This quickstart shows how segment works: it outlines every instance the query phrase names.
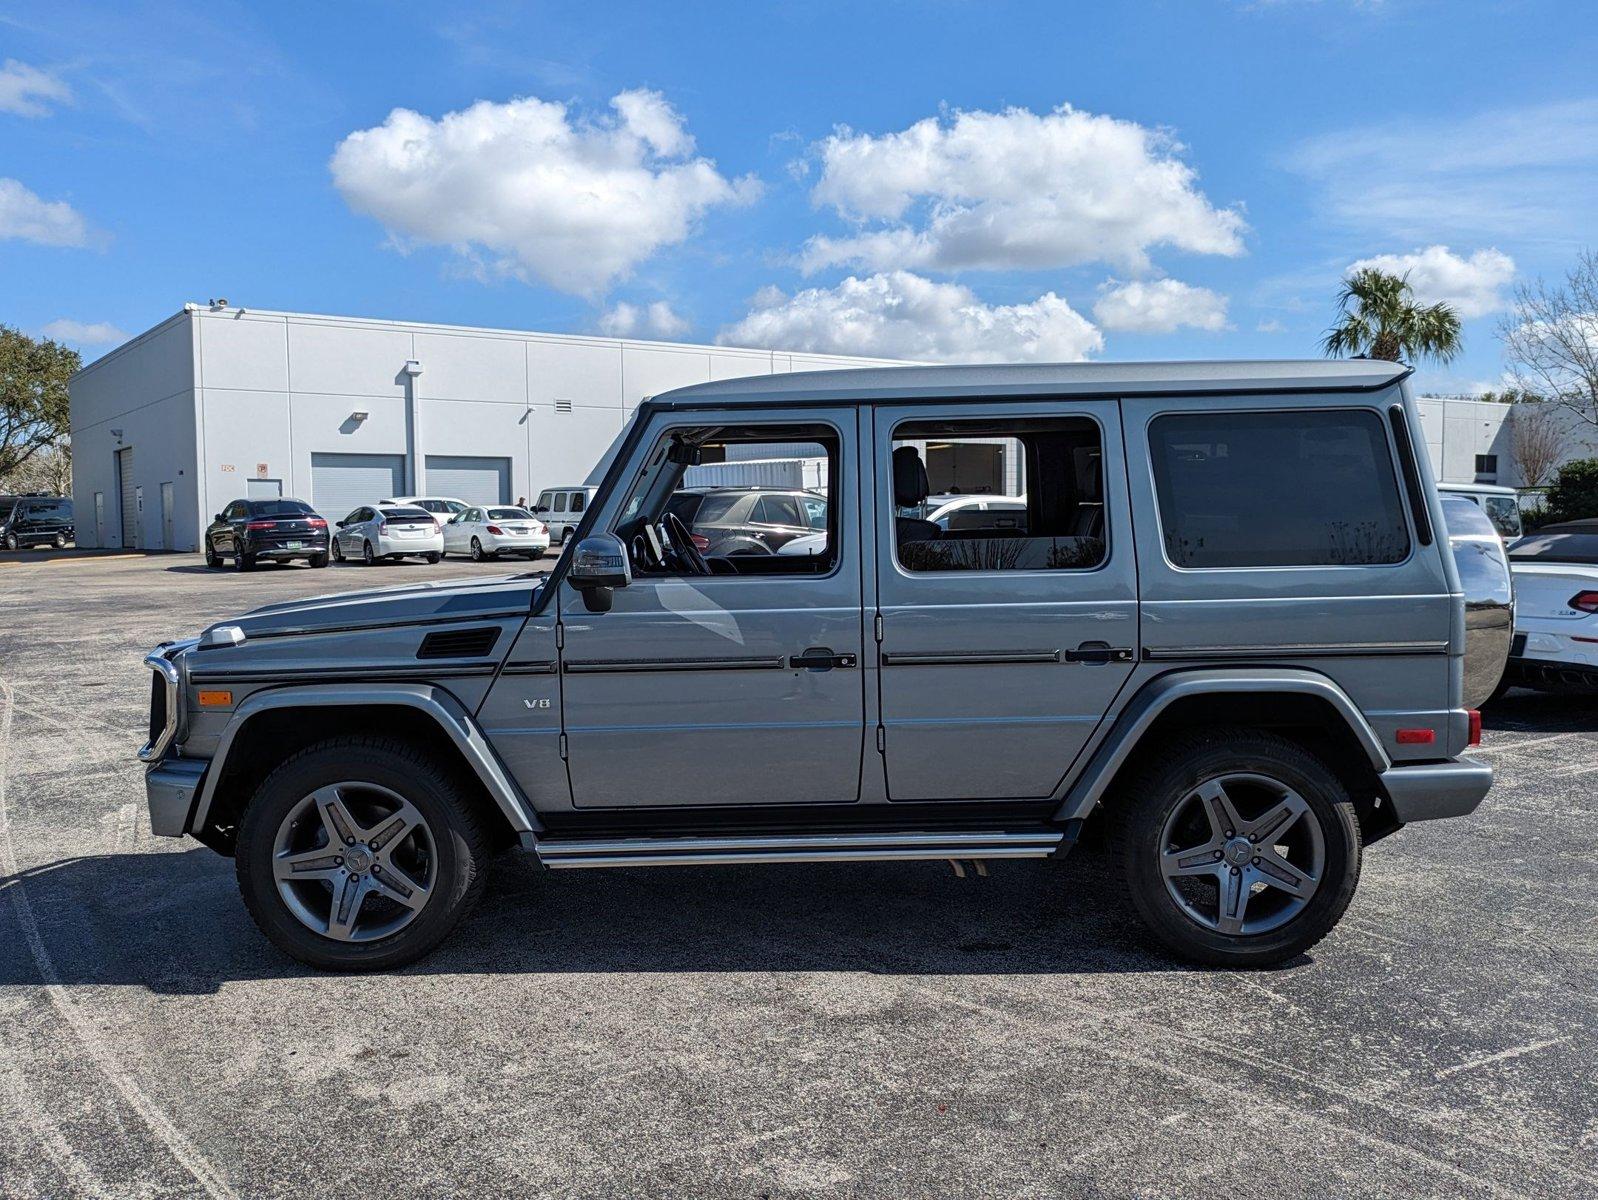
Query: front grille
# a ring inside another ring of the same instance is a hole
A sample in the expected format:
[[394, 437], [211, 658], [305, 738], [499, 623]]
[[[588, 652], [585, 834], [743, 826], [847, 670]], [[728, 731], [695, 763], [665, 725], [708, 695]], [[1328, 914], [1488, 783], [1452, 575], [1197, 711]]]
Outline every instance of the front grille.
[[485, 656], [490, 652], [497, 641], [501, 630], [496, 626], [455, 630], [437, 631], [427, 634], [416, 654], [418, 659], [435, 659]]
[[167, 721], [167, 683], [161, 674], [152, 671], [149, 711], [149, 727], [148, 742], [153, 745], [164, 731]]

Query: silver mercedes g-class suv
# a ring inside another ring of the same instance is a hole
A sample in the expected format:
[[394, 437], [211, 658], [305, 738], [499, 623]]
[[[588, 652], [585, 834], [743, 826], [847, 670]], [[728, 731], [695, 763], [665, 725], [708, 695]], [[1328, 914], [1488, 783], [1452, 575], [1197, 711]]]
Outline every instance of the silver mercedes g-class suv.
[[[1509, 647], [1509, 622], [1467, 608], [1402, 366], [1374, 361], [904, 367], [714, 381], [645, 400], [609, 454], [601, 487], [552, 571], [403, 587], [272, 605], [153, 651], [147, 790], [154, 833], [195, 838], [234, 859], [244, 902], [266, 936], [300, 961], [335, 970], [392, 968], [435, 948], [480, 895], [487, 855], [516, 846], [550, 869], [917, 859], [960, 861], [1057, 857], [1102, 822], [1130, 904], [1165, 947], [1203, 963], [1244, 966], [1283, 962], [1321, 940], [1352, 900], [1364, 847], [1411, 822], [1469, 814], [1489, 791], [1491, 768], [1466, 756]], [[806, 459], [820, 480], [813, 552], [710, 555], [669, 506], [695, 464], [784, 457]], [[931, 507], [972, 493], [1009, 501], [958, 506], [960, 521], [929, 521]]]

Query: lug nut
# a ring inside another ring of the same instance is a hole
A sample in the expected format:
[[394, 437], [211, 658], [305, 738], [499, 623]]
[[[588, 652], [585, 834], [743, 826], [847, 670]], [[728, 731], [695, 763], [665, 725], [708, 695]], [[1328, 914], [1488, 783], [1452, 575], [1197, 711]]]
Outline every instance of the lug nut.
[[372, 868], [372, 873], [376, 875], [381, 873], [381, 869], [379, 865], [374, 864]]
[[1226, 831], [1226, 837], [1231, 838], [1235, 836], [1235, 832], [1230, 829]]
[[1214, 856], [1215, 860], [1220, 861], [1223, 857], [1223, 852], [1218, 850], [1214, 852]]
[[338, 866], [343, 866], [345, 860], [340, 856], [335, 856], [335, 864]]
[[1231, 869], [1231, 874], [1235, 876], [1240, 873], [1240, 868], [1234, 866]]
[[1260, 865], [1261, 861], [1260, 857], [1255, 857], [1252, 861], [1252, 865], [1256, 866]]
[[347, 837], [345, 840], [345, 844], [348, 846], [353, 846], [355, 843], [355, 839], [352, 837]]

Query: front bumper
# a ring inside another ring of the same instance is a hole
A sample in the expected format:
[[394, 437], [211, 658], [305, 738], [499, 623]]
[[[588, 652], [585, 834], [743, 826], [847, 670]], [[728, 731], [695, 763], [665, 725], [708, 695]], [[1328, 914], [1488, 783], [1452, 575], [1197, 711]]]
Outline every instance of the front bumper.
[[1492, 767], [1466, 756], [1452, 761], [1392, 766], [1379, 776], [1398, 820], [1405, 823], [1467, 815], [1475, 810], [1489, 791], [1493, 778]]
[[147, 768], [145, 780], [147, 801], [153, 833], [158, 836], [181, 837], [186, 832], [195, 797], [209, 764], [208, 760], [175, 758], [159, 762]]

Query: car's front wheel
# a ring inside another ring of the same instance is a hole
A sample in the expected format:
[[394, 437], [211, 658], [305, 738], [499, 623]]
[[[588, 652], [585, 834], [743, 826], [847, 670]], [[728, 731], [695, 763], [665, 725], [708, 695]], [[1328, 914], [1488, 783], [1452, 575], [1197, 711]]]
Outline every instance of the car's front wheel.
[[330, 554], [331, 560], [335, 563], [341, 563], [345, 562], [345, 557], [337, 537], [330, 540]]
[[1268, 966], [1292, 959], [1317, 943], [1333, 928], [1353, 897], [1361, 866], [1361, 839], [1355, 807], [1340, 779], [1325, 763], [1294, 742], [1268, 732], [1224, 729], [1197, 731], [1174, 739], [1119, 785], [1109, 802], [1113, 843], [1132, 906], [1161, 943], [1182, 956], [1215, 966]]
[[477, 536], [472, 536], [470, 544], [470, 556], [473, 561], [478, 562], [484, 561], [488, 556], [483, 547], [480, 540]]
[[204, 544], [204, 560], [206, 568], [218, 569], [223, 565], [220, 557], [217, 553], [211, 540], [207, 538]]
[[434, 949], [450, 932], [480, 896], [490, 843], [479, 817], [448, 772], [426, 754], [403, 741], [384, 737], [334, 738], [302, 750], [275, 769], [258, 788], [240, 823], [235, 868], [244, 901], [257, 925], [283, 951], [309, 965], [332, 970], [378, 970], [401, 966]]
[[20, 546], [19, 540], [15, 532], [5, 534], [4, 543], [5, 549], [12, 551], [18, 550]]

